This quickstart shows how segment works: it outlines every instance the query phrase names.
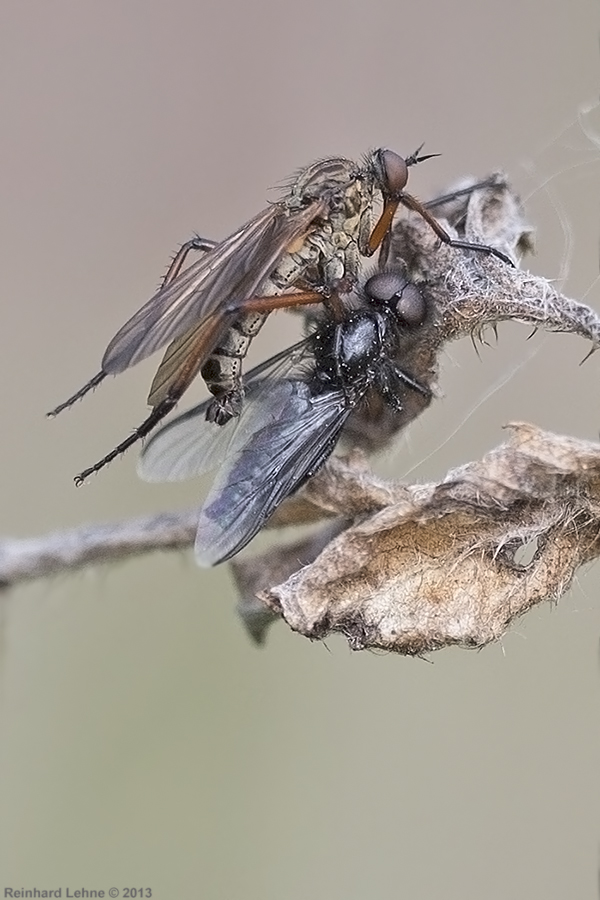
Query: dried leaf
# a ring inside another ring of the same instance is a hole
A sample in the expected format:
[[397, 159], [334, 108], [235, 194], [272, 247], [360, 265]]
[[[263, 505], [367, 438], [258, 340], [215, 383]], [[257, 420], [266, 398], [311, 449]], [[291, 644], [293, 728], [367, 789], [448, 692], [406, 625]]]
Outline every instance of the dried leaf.
[[[284, 583], [259, 595], [268, 606], [281, 614], [291, 628], [308, 637], [321, 639], [332, 633], [344, 633], [353, 649], [378, 648], [408, 654], [420, 654], [447, 646], [480, 647], [502, 636], [512, 621], [540, 601], [557, 600], [568, 587], [577, 568], [599, 553], [600, 501], [600, 445], [551, 434], [524, 423], [511, 425], [509, 440], [480, 460], [451, 471], [442, 483], [402, 487], [397, 502], [359, 520], [330, 543], [313, 563], [298, 570]], [[526, 546], [533, 553], [530, 561], [519, 558]], [[357, 493], [366, 478], [362, 471], [355, 486]]]
[[280, 618], [280, 613], [273, 610], [259, 599], [260, 592], [275, 583], [289, 577], [301, 566], [314, 561], [321, 552], [349, 523], [345, 520], [339, 518], [314, 533], [298, 541], [273, 548], [263, 554], [244, 559], [235, 559], [230, 563], [240, 598], [237, 611], [250, 635], [257, 644], [264, 644], [268, 627]]

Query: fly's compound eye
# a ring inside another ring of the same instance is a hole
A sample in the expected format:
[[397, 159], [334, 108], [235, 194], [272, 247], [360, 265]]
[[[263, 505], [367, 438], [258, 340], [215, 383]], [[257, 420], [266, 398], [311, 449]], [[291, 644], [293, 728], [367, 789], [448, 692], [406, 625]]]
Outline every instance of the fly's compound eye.
[[407, 282], [397, 297], [396, 311], [399, 317], [408, 325], [414, 327], [421, 325], [424, 321], [426, 316], [427, 310], [426, 304], [422, 294], [414, 284]]
[[388, 304], [394, 308], [396, 313], [405, 324], [414, 327], [421, 325], [425, 319], [427, 311], [426, 303], [419, 289], [401, 274], [392, 272], [384, 272], [375, 275], [368, 279], [364, 286], [365, 295], [370, 301]]
[[376, 302], [386, 303], [390, 303], [396, 295], [399, 295], [409, 283], [405, 277], [399, 272], [381, 272], [372, 276], [365, 282], [364, 289], [367, 298]]
[[376, 151], [376, 155], [378, 175], [382, 192], [386, 197], [398, 197], [405, 187], [408, 180], [408, 168], [405, 159], [391, 150], [382, 148]]

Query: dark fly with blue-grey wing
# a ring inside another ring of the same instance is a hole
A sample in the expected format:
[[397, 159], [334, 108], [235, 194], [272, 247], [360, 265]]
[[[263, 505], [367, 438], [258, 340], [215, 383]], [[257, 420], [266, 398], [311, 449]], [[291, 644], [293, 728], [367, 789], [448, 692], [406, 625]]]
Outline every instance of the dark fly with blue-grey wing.
[[[214, 396], [204, 414], [222, 426], [241, 412], [244, 394], [241, 365], [249, 344], [271, 310], [323, 303], [333, 309], [339, 291], [350, 291], [358, 278], [361, 257], [370, 257], [379, 248], [386, 259], [391, 225], [400, 205], [422, 216], [442, 242], [460, 248], [494, 255], [509, 265], [511, 261], [495, 248], [451, 238], [425, 206], [405, 191], [410, 167], [430, 157], [415, 153], [405, 159], [387, 148], [369, 153], [361, 163], [337, 157], [316, 162], [301, 171], [284, 198], [270, 206], [220, 243], [198, 238], [187, 242], [176, 256], [159, 291], [117, 332], [105, 351], [100, 372], [70, 398], [51, 412], [51, 417], [71, 405], [101, 383], [107, 375], [121, 373], [168, 343], [167, 350], [153, 381], [148, 399], [152, 412], [130, 436], [98, 462], [75, 477], [78, 485], [149, 433], [173, 409], [200, 370]], [[204, 256], [184, 270], [184, 260], [192, 248], [204, 252]], [[383, 203], [382, 213], [373, 228], [373, 209], [379, 198]]]
[[398, 414], [410, 396], [417, 396], [424, 407], [432, 397], [430, 385], [403, 366], [404, 349], [414, 347], [431, 321], [432, 311], [425, 292], [408, 281], [399, 269], [375, 273], [343, 305], [343, 313], [326, 312], [307, 338], [252, 370], [245, 378], [246, 394], [241, 414], [221, 427], [206, 419], [209, 400], [177, 417], [151, 437], [143, 450], [139, 467], [140, 476], [149, 481], [180, 480], [217, 469], [216, 477], [200, 511], [196, 541], [196, 558], [201, 565], [213, 565], [231, 558], [250, 542], [277, 508], [323, 465], [334, 449], [350, 416], [374, 395]]

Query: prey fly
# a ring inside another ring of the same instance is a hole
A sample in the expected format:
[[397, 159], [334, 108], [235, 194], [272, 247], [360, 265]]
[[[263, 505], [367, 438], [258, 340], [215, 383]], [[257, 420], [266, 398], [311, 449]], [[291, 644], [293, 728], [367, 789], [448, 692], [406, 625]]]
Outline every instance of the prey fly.
[[[99, 385], [108, 374], [119, 374], [168, 344], [147, 398], [152, 411], [130, 436], [97, 463], [80, 473], [75, 480], [78, 485], [150, 432], [171, 411], [200, 371], [215, 397], [206, 407], [205, 416], [221, 426], [241, 413], [244, 393], [241, 369], [248, 345], [272, 310], [318, 303], [334, 308], [339, 293], [351, 290], [358, 277], [361, 257], [370, 257], [380, 248], [380, 260], [386, 261], [393, 218], [400, 205], [421, 215], [445, 244], [494, 255], [510, 265], [511, 261], [495, 248], [451, 238], [425, 206], [405, 190], [410, 167], [436, 154], [420, 156], [420, 149], [405, 159], [387, 148], [370, 152], [361, 163], [337, 157], [319, 161], [303, 169], [294, 180], [288, 193], [220, 243], [195, 237], [178, 251], [158, 292], [117, 332], [104, 353], [100, 371], [71, 397], [48, 414], [53, 417]], [[203, 256], [184, 270], [185, 259], [192, 250], [202, 251]], [[380, 198], [384, 206], [373, 228], [373, 207]]]
[[353, 297], [359, 305], [347, 305], [337, 313], [327, 311], [307, 339], [252, 370], [245, 378], [246, 396], [240, 415], [220, 427], [206, 418], [209, 400], [176, 417], [149, 439], [140, 457], [139, 474], [147, 481], [177, 481], [217, 469], [216, 477], [200, 512], [195, 546], [196, 558], [201, 565], [211, 566], [231, 558], [252, 540], [279, 505], [319, 469], [333, 451], [347, 421], [373, 391], [394, 410], [402, 411], [405, 395], [415, 391], [428, 401], [432, 395], [429, 386], [402, 367], [403, 347], [411, 345], [430, 314], [425, 295], [398, 271], [383, 271], [369, 278]]

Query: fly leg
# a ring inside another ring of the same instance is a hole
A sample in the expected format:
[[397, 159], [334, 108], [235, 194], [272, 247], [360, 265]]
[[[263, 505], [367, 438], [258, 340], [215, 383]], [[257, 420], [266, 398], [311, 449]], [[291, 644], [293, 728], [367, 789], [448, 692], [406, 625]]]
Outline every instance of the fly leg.
[[[210, 328], [214, 328], [217, 334], [223, 327], [223, 319], [214, 317], [196, 336], [195, 344], [191, 339], [186, 358], [186, 365], [182, 368], [177, 380], [171, 384], [168, 394], [155, 407], [147, 418], [123, 441], [102, 459], [79, 474], [74, 478], [76, 486], [81, 486], [88, 477], [98, 472], [138, 441], [147, 436], [156, 426], [175, 406], [198, 372], [199, 360], [205, 356], [206, 340], [210, 343], [213, 335], [209, 334]], [[267, 313], [275, 309], [321, 302], [323, 298], [320, 293], [312, 291], [284, 295], [252, 298], [244, 306], [245, 310]], [[214, 402], [218, 410], [221, 398], [216, 397]], [[240, 387], [241, 399], [243, 394]], [[225, 318], [225, 325], [229, 324]]]
[[497, 178], [493, 176], [492, 177], [476, 182], [465, 187], [456, 189], [445, 194], [434, 198], [422, 204], [425, 208], [430, 209], [444, 205], [460, 198], [471, 194], [478, 190], [484, 189], [488, 187], [492, 187], [497, 184]]
[[159, 287], [159, 291], [163, 289], [169, 284], [178, 276], [189, 253], [193, 251], [198, 252], [208, 252], [212, 250], [217, 246], [218, 242], [195, 235], [195, 236], [182, 244], [178, 251], [174, 255], [170, 263], [166, 273]]
[[391, 199], [386, 202], [381, 216], [370, 236], [366, 256], [374, 254], [377, 249], [381, 247], [381, 261], [384, 265], [388, 258], [392, 223], [397, 208], [401, 204], [410, 210], [419, 214], [443, 243], [455, 248], [475, 251], [494, 256], [514, 268], [514, 262], [502, 252], [492, 246], [452, 238], [423, 204], [410, 194], [402, 191], [397, 199]]
[[460, 249], [476, 251], [489, 255], [494, 256], [510, 266], [514, 268], [514, 262], [502, 252], [491, 246], [452, 238], [423, 204], [410, 194], [403, 192], [400, 201], [406, 208], [419, 214], [430, 227], [441, 241], [449, 246]]
[[407, 388], [420, 394], [429, 400], [433, 396], [430, 388], [423, 384], [396, 364], [391, 364], [382, 374], [379, 380], [378, 388], [386, 403], [396, 412], [401, 412], [404, 407], [402, 401], [403, 389]]
[[[173, 258], [159, 288], [164, 288], [178, 275], [187, 257], [191, 251], [206, 252], [212, 250], [217, 246], [217, 242], [196, 235], [182, 245]], [[52, 410], [46, 414], [48, 418], [53, 418], [85, 396], [89, 392], [97, 387], [107, 376], [107, 372], [101, 370], [72, 396]]]
[[154, 409], [144, 422], [133, 431], [131, 435], [119, 444], [109, 453], [98, 462], [78, 474], [74, 479], [75, 485], [80, 488], [89, 476], [99, 471], [124, 452], [135, 443], [148, 435], [153, 428], [175, 407], [176, 401], [170, 402], [166, 401]]
[[[457, 189], [426, 202], [422, 206], [427, 210], [450, 203], [464, 196], [469, 195], [478, 190], [493, 186], [496, 182], [496, 178], [493, 177], [474, 183], [466, 187]], [[385, 269], [389, 261], [392, 235], [392, 229], [388, 228], [381, 242], [378, 260], [378, 266], [380, 270]], [[475, 249], [481, 251], [487, 251], [491, 254], [498, 256], [503, 260], [513, 265], [512, 261], [499, 252], [486, 245], [472, 244], [468, 242], [462, 243], [449, 239], [452, 246], [460, 246], [464, 249]], [[437, 225], [440, 223], [435, 220]]]

